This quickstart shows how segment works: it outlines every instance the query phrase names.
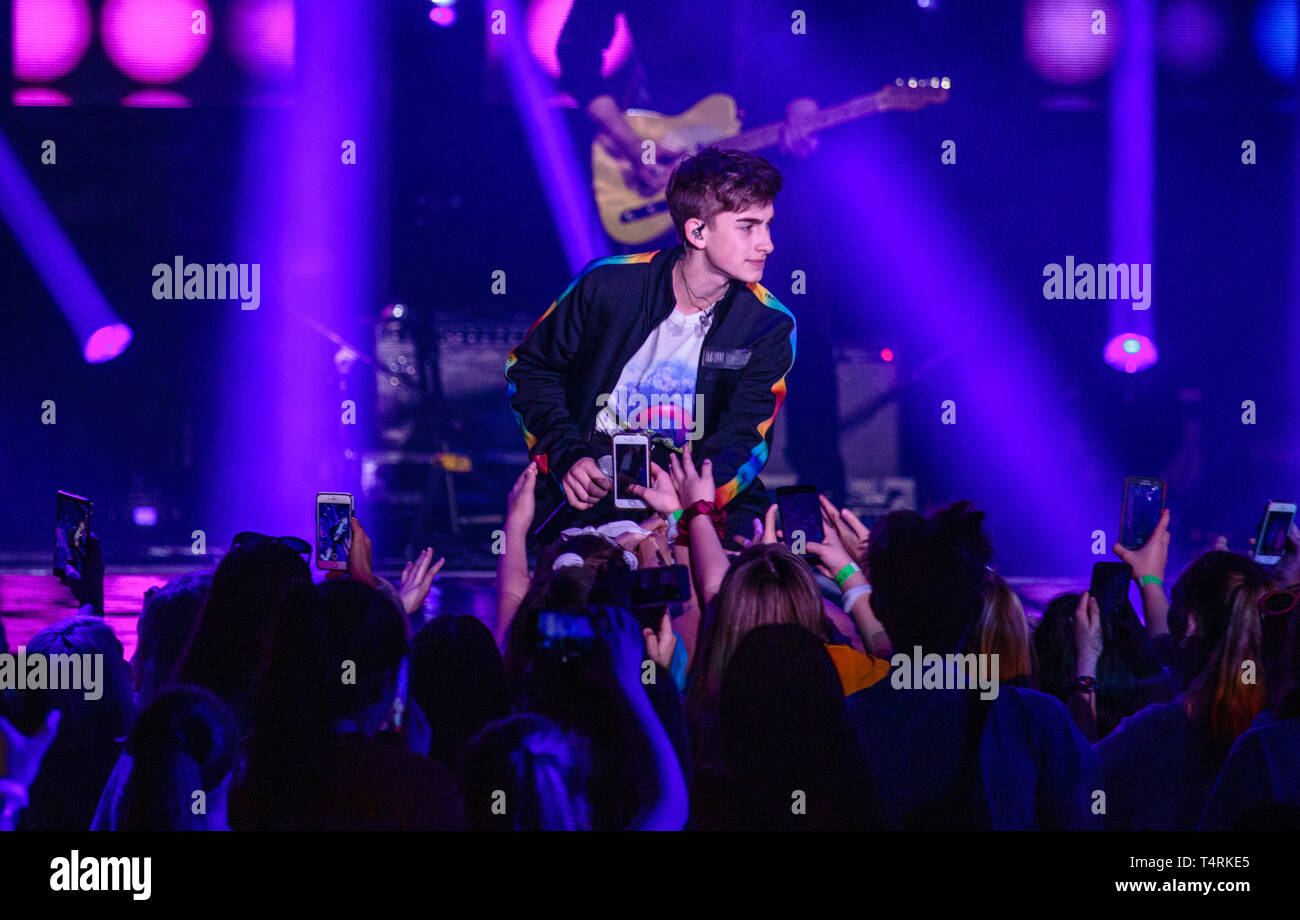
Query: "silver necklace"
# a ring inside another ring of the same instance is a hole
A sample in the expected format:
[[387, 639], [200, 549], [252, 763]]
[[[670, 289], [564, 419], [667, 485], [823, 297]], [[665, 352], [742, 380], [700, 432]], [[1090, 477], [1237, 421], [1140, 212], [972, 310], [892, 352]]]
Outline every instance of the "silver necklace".
[[[718, 299], [709, 304], [707, 308], [698, 308], [702, 314], [700, 321], [700, 328], [706, 330], [710, 327], [713, 309], [722, 298], [721, 295]], [[692, 301], [692, 306], [696, 306], [696, 301], [703, 301], [705, 298], [700, 297], [693, 292], [686, 277], [684, 263], [679, 261], [678, 265], [681, 267], [681, 276], [684, 284]]]

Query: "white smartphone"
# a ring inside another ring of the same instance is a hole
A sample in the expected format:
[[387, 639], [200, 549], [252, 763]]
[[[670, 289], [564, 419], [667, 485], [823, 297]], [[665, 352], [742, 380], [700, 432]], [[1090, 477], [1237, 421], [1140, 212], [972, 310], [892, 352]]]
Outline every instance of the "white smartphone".
[[354, 514], [353, 494], [337, 492], [319, 492], [316, 497], [316, 563], [320, 570], [347, 570], [351, 541], [351, 520]]
[[613, 437], [612, 456], [614, 474], [614, 503], [617, 508], [637, 509], [647, 507], [644, 502], [627, 491], [627, 487], [633, 483], [649, 488], [650, 454], [650, 446], [648, 438], [644, 435], [634, 434], [620, 434]]
[[1261, 522], [1254, 549], [1254, 559], [1261, 564], [1270, 565], [1279, 563], [1285, 554], [1286, 539], [1297, 510], [1296, 503], [1269, 502]]

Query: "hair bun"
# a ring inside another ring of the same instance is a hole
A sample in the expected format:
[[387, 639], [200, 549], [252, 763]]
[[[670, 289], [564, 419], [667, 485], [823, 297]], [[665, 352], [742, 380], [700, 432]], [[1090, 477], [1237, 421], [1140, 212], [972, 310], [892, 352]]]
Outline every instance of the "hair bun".
[[937, 512], [930, 520], [931, 536], [941, 545], [962, 560], [985, 566], [991, 561], [993, 555], [991, 542], [984, 528], [986, 513], [975, 508], [970, 500], [961, 500]]

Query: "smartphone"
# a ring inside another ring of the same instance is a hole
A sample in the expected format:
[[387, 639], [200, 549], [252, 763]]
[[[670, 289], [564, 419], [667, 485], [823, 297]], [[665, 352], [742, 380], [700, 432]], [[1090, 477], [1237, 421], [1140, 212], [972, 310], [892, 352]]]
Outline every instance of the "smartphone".
[[633, 573], [630, 595], [630, 603], [633, 608], [669, 605], [682, 603], [690, 599], [691, 592], [689, 567], [682, 565], [669, 565], [640, 569]]
[[1164, 507], [1165, 485], [1162, 480], [1155, 478], [1131, 476], [1125, 480], [1121, 519], [1121, 546], [1131, 550], [1139, 549], [1145, 544], [1158, 524]]
[[351, 519], [354, 513], [354, 501], [352, 493], [322, 492], [316, 495], [316, 563], [320, 570], [347, 570], [351, 539]]
[[1129, 583], [1132, 577], [1132, 568], [1128, 563], [1103, 561], [1096, 563], [1093, 568], [1089, 592], [1091, 596], [1097, 600], [1103, 633], [1103, 641], [1108, 641], [1113, 635], [1113, 625], [1123, 608], [1129, 594]]
[[537, 613], [535, 642], [536, 650], [563, 661], [575, 660], [588, 653], [596, 641], [596, 633], [590, 612], [582, 610], [544, 610]]
[[1262, 564], [1271, 565], [1279, 563], [1285, 554], [1287, 536], [1298, 507], [1295, 503], [1274, 502], [1270, 501], [1265, 510], [1257, 535], [1254, 550], [1254, 560]]
[[64, 492], [59, 490], [56, 495], [56, 527], [53, 563], [53, 574], [63, 578], [69, 565], [79, 573], [83, 572], [90, 532], [91, 501], [83, 497]]
[[647, 508], [644, 502], [627, 491], [628, 485], [637, 484], [645, 488], [649, 488], [650, 452], [649, 440], [645, 435], [633, 434], [618, 434], [612, 438], [612, 455], [614, 474], [614, 503], [616, 508]]
[[814, 484], [777, 488], [776, 495], [784, 542], [793, 548], [796, 534], [803, 533], [803, 542], [820, 542], [824, 539], [819, 492]]

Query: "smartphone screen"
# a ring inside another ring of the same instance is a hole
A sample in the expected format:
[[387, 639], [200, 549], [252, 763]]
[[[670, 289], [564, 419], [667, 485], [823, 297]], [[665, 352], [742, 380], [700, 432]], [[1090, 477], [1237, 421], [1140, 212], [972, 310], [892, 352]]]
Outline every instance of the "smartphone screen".
[[1285, 554], [1286, 540], [1288, 532], [1295, 515], [1295, 511], [1270, 508], [1267, 513], [1256, 542], [1255, 555], [1257, 559], [1261, 557], [1280, 558]]
[[60, 491], [56, 497], [56, 526], [53, 568], [54, 575], [64, 576], [69, 565], [79, 573], [83, 571], [90, 531], [91, 502], [85, 498]]
[[682, 565], [669, 565], [639, 569], [633, 575], [630, 593], [630, 602], [633, 607], [656, 606], [685, 602], [690, 599], [690, 574], [689, 567]]
[[584, 612], [542, 611], [537, 614], [537, 649], [564, 660], [568, 660], [587, 652], [597, 639], [591, 616]]
[[350, 501], [317, 498], [317, 563], [335, 563], [331, 568], [345, 568], [350, 550], [352, 505]]
[[636, 502], [638, 507], [642, 505], [641, 499], [627, 491], [627, 487], [633, 483], [649, 488], [649, 442], [645, 439], [641, 439], [625, 441], [620, 438], [613, 441], [613, 458], [615, 470], [615, 501]]
[[819, 493], [815, 485], [805, 485], [781, 488], [777, 490], [777, 502], [780, 515], [783, 540], [787, 546], [793, 546], [796, 534], [802, 532], [804, 542], [821, 542], [824, 538]]
[[1119, 614], [1128, 596], [1132, 570], [1129, 564], [1121, 562], [1099, 562], [1094, 565], [1089, 592], [1097, 601], [1103, 630], [1103, 639], [1109, 638], [1113, 632], [1112, 625]]
[[1129, 477], [1125, 483], [1121, 528], [1121, 546], [1135, 550], [1143, 546], [1150, 537], [1159, 522], [1164, 503], [1164, 482], [1158, 479], [1139, 477]]

